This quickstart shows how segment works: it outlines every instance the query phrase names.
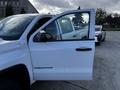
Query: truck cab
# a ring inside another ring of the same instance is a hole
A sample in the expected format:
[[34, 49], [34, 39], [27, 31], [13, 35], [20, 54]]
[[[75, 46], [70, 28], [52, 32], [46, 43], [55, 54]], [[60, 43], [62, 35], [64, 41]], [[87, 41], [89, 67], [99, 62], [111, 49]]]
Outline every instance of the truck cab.
[[[9, 86], [11, 86], [12, 86], [13, 90], [17, 88], [21, 88], [25, 90], [29, 89], [30, 83], [34, 80], [92, 80], [93, 70], [93, 64], [95, 48], [95, 39], [94, 41], [95, 33], [95, 11], [92, 9], [78, 10], [67, 11], [56, 16], [50, 15], [29, 14], [11, 16], [0, 21], [0, 80], [8, 84], [8, 87], [5, 87], [4, 83], [0, 82], [0, 84], [3, 84], [0, 88], [5, 88], [5, 90], [9, 90]], [[17, 84], [18, 87], [14, 87], [16, 86], [13, 84]], [[10, 83], [11, 81], [10, 85], [7, 83]]]

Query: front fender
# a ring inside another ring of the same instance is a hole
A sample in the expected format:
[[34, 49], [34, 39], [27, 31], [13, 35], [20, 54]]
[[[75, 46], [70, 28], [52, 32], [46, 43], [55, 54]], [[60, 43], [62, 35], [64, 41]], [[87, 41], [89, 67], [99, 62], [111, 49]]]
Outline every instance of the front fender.
[[[4, 48], [2, 53], [1, 51], [0, 54], [0, 71], [1, 71], [14, 66], [17, 65], [21, 64], [25, 65], [28, 70], [30, 77], [31, 83], [33, 80], [33, 74], [32, 65], [30, 57], [29, 50], [27, 46], [28, 45], [21, 45], [18, 43], [14, 44], [16, 43], [12, 44], [9, 44], [8, 46], [8, 43], [4, 52]], [[1, 46], [0, 48], [2, 48]]]

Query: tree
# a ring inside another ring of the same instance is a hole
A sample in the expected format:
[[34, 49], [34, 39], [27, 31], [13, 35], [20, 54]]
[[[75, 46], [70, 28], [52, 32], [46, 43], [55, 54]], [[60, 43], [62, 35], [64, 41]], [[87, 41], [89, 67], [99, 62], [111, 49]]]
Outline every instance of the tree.
[[113, 15], [113, 26], [116, 28], [120, 26], [120, 15], [116, 13], [114, 14]]
[[120, 28], [120, 14], [116, 13], [112, 14], [114, 13], [108, 14], [106, 14], [108, 13], [104, 10], [100, 8], [98, 10], [97, 8], [96, 15], [96, 24], [100, 25], [104, 25], [105, 27], [108, 26], [106, 27], [116, 28]]
[[99, 25], [103, 25], [105, 23], [105, 19], [107, 15], [106, 11], [100, 8], [98, 8], [96, 12], [96, 24]]
[[[84, 21], [82, 16], [84, 16], [80, 13], [75, 13], [75, 16], [72, 21], [73, 21], [74, 25], [75, 26], [80, 28], [80, 26], [82, 26]], [[80, 10], [81, 9], [80, 6], [76, 9]]]
[[116, 13], [115, 14], [111, 14], [107, 15], [106, 19], [105, 17], [106, 22], [109, 26], [110, 27], [115, 28], [119, 28], [120, 26], [120, 15]]
[[113, 19], [112, 14], [110, 14], [106, 16], [105, 20], [108, 25], [111, 26], [113, 22]]
[[10, 5], [7, 5], [6, 8], [5, 13], [6, 11], [6, 17], [14, 14], [13, 9], [14, 8]]

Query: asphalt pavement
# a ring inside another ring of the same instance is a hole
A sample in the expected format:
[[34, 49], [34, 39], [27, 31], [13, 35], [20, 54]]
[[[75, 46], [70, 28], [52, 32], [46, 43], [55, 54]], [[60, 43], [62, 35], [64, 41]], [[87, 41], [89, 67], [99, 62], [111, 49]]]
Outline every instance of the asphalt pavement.
[[94, 67], [93, 80], [89, 81], [38, 81], [33, 84], [31, 88], [31, 90], [120, 90], [120, 32], [116, 31], [109, 31], [111, 32], [107, 32], [106, 41], [101, 44], [101, 45], [96, 47], [95, 58], [94, 63]]

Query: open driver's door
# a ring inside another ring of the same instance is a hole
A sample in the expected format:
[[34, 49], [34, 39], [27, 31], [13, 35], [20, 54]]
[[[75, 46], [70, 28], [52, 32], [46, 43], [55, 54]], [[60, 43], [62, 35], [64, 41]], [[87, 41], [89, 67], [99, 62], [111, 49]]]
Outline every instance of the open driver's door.
[[[74, 10], [66, 12], [56, 16], [41, 27], [32, 35], [29, 41], [29, 45], [33, 67], [34, 79], [37, 80], [91, 80], [92, 78], [93, 68], [93, 64], [95, 49], [95, 42], [94, 38], [95, 28], [95, 10], [89, 9], [91, 10]], [[45, 34], [43, 35], [42, 36], [43, 32], [46, 33], [46, 42], [45, 40], [41, 40]]]

